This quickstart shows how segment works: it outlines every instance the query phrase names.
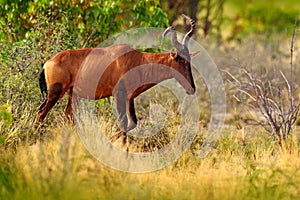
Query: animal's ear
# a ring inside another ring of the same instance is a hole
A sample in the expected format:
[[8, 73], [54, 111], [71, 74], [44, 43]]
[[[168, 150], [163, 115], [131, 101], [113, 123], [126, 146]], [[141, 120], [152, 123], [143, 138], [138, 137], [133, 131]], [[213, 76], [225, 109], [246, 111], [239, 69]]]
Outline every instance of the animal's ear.
[[199, 51], [193, 52], [190, 53], [190, 57], [193, 57], [199, 54], [200, 53], [200, 49]]
[[171, 58], [175, 60], [176, 59], [178, 55], [176, 50], [171, 50], [170, 54]]

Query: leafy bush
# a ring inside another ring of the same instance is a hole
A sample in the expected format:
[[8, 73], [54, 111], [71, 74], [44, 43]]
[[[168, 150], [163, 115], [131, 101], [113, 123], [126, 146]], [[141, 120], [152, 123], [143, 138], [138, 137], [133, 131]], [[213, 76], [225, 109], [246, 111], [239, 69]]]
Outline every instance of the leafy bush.
[[271, 9], [269, 3], [267, 5], [254, 7], [249, 6], [246, 10], [246, 7], [243, 12], [239, 15], [232, 21], [233, 29], [231, 39], [241, 39], [247, 36], [255, 34], [258, 35], [264, 35], [269, 38], [277, 34], [287, 33], [285, 32], [291, 33], [293, 29], [293, 22], [296, 18], [299, 13], [298, 10], [284, 10], [275, 6]]
[[158, 6], [160, 1], [154, 0], [131, 1], [127, 0], [125, 1], [115, 0], [111, 1], [99, 0], [78, 1], [60, 0], [45, 0], [39, 1], [25, 0], [20, 3], [7, 0], [3, 0], [4, 8], [0, 12], [0, 29], [3, 31], [0, 37], [10, 41], [17, 41], [25, 37], [26, 33], [39, 23], [41, 18], [47, 17], [49, 22], [54, 25], [58, 23], [65, 24], [70, 34], [73, 38], [77, 38], [80, 42], [80, 46], [94, 46], [106, 39], [112, 34], [116, 33], [123, 29], [139, 26], [145, 27], [146, 26], [163, 27], [168, 25], [167, 15]]
[[13, 117], [12, 119], [12, 115], [10, 111], [10, 105], [8, 104], [3, 104], [5, 105], [1, 105], [0, 108], [0, 121], [3, 121], [3, 123], [8, 125], [11, 124]]

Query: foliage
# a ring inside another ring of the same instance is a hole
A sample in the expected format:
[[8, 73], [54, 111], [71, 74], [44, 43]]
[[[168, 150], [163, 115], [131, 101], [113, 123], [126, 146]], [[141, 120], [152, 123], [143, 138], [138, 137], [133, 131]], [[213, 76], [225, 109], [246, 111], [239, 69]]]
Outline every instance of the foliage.
[[293, 25], [292, 24], [299, 13], [299, 4], [297, 0], [279, 1], [275, 0], [269, 1], [263, 1], [255, 0], [251, 1], [241, 0], [227, 0], [224, 11], [224, 20], [225, 22], [222, 27], [227, 33], [224, 34], [227, 35], [227, 39], [235, 39], [240, 40], [252, 34], [260, 35], [264, 35], [268, 38], [278, 34], [287, 33], [285, 32], [291, 33], [293, 29]]
[[3, 123], [8, 125], [12, 123], [12, 115], [10, 111], [10, 105], [8, 104], [3, 104], [5, 105], [1, 105], [0, 108], [0, 122], [5, 122]]
[[234, 35], [231, 36], [234, 38], [240, 38], [250, 34], [264, 34], [269, 37], [273, 34], [283, 33], [288, 31], [289, 32], [293, 31], [293, 27], [292, 23], [295, 19], [298, 14], [298, 11], [291, 11], [287, 12], [278, 8], [270, 9], [262, 8], [252, 8], [248, 9], [237, 19], [237, 23], [234, 29], [235, 31]]
[[[0, 65], [1, 80], [0, 105], [7, 103], [11, 104], [11, 111], [14, 117], [14, 125], [18, 124], [26, 109], [26, 107], [34, 108], [39, 104], [40, 94], [38, 87], [37, 80], [40, 69], [45, 60], [59, 51], [73, 47], [73, 41], [70, 39], [67, 28], [62, 24], [56, 25], [49, 21], [49, 18], [45, 17], [41, 17], [35, 26], [27, 32], [23, 39], [10, 44], [8, 43], [10, 35], [6, 38], [0, 41], [1, 52], [0, 56], [2, 61]], [[29, 115], [34, 115], [35, 111], [33, 108]], [[52, 34], [49, 36], [50, 31]]]
[[[41, 18], [47, 17], [49, 23], [53, 26], [60, 24], [66, 25], [70, 36], [79, 40], [80, 42], [80, 46], [94, 46], [106, 39], [111, 35], [116, 33], [123, 29], [127, 29], [133, 26], [139, 26], [143, 27], [147, 26], [160, 27], [168, 26], [168, 22], [166, 14], [158, 7], [159, 2], [155, 0], [131, 1], [128, 0], [124, 1], [116, 0], [112, 1], [98, 0], [76, 1], [62, 0], [46, 0], [40, 1], [34, 0], [16, 1], [2, 0], [5, 6], [0, 12], [0, 30], [3, 31], [0, 38], [10, 41], [17, 41], [23, 38], [30, 29], [39, 23]], [[48, 32], [51, 33], [51, 28]]]

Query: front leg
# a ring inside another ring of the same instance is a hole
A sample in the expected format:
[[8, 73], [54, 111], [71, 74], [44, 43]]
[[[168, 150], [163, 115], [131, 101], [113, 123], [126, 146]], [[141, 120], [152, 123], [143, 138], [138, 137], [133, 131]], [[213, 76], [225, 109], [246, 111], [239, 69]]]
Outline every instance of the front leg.
[[122, 136], [123, 136], [123, 142], [125, 145], [127, 136], [126, 136], [128, 121], [126, 114], [126, 102], [127, 96], [126, 91], [124, 87], [121, 87], [122, 85], [118, 87], [118, 88], [115, 92], [113, 96], [114, 96], [114, 100], [116, 105], [117, 111], [118, 116], [119, 124], [121, 131], [117, 134], [111, 137], [112, 140], [115, 140]]
[[126, 111], [128, 118], [129, 123], [126, 129], [126, 133], [127, 132], [133, 129], [137, 126], [137, 119], [134, 106], [134, 99], [131, 99], [129, 97], [126, 103]]

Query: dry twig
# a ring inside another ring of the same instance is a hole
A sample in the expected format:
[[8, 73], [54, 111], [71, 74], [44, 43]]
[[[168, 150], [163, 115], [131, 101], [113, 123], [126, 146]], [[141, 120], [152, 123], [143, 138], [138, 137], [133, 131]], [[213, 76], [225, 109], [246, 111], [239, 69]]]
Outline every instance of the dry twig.
[[[285, 83], [285, 87], [280, 86], [272, 83], [272, 81], [267, 79], [257, 78], [251, 72], [246, 69], [243, 69], [243, 75], [244, 79], [238, 78], [232, 74], [228, 72], [227, 73], [230, 77], [229, 81], [234, 85], [237, 90], [237, 94], [234, 95], [234, 98], [245, 105], [258, 110], [263, 116], [265, 121], [253, 119], [247, 121], [258, 125], [262, 125], [273, 137], [279, 139], [279, 142], [286, 139], [291, 133], [292, 127], [299, 115], [300, 101], [296, 102], [294, 97], [295, 91], [293, 77], [293, 67], [294, 45], [296, 37], [297, 20], [295, 20], [294, 27], [290, 47], [290, 75], [289, 80], [281, 70], [280, 73], [281, 77]], [[286, 91], [286, 96], [282, 96], [282, 91]], [[277, 90], [277, 94], [273, 95]]]

